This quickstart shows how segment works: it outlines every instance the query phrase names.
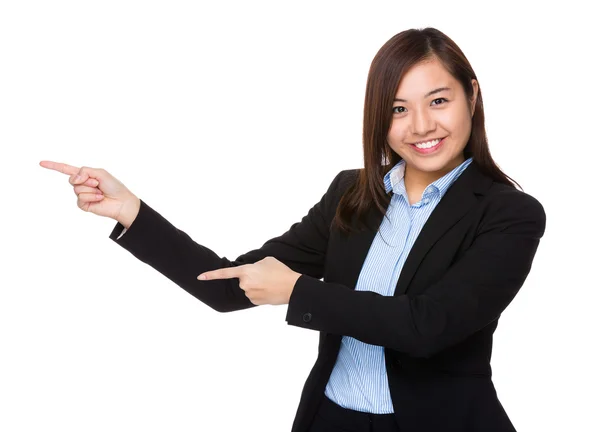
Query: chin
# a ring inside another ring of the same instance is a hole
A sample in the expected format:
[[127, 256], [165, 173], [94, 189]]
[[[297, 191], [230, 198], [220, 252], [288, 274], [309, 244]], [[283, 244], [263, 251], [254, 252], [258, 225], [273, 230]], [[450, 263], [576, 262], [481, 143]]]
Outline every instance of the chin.
[[413, 164], [413, 167], [421, 171], [434, 172], [446, 169], [450, 164], [458, 166], [462, 161], [458, 159], [461, 158], [462, 154], [460, 154], [450, 158], [444, 155], [431, 156], [427, 157], [421, 156], [413, 156], [407, 159], [405, 159], [408, 164]]
[[419, 171], [430, 172], [437, 172], [444, 169], [447, 165], [448, 165], [449, 161], [444, 162], [419, 163], [419, 162], [413, 164], [413, 167], [419, 170]]

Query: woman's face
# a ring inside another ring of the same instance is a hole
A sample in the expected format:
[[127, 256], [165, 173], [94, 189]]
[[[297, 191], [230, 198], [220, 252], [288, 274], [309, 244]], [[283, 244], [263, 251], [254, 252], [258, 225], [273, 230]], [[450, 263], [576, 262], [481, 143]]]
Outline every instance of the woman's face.
[[[477, 81], [473, 79], [474, 93], [472, 101], [468, 100], [459, 82], [447, 72], [437, 59], [427, 61], [414, 66], [405, 75], [399, 84], [393, 105], [392, 119], [387, 138], [389, 146], [406, 161], [405, 175], [416, 183], [421, 183], [425, 186], [453, 169], [464, 161], [463, 150], [470, 136], [472, 118], [478, 89]], [[430, 149], [419, 150], [414, 144], [438, 138], [444, 140]], [[441, 88], [448, 88], [443, 90], [434, 91]]]

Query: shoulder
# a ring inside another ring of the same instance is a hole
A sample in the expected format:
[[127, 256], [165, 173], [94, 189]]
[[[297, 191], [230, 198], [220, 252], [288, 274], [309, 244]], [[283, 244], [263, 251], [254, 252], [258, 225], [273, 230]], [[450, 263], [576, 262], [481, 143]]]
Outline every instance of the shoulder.
[[497, 206], [509, 206], [512, 210], [523, 209], [529, 209], [532, 211], [545, 214], [543, 206], [540, 201], [530, 194], [505, 184], [494, 181], [491, 185], [484, 198], [492, 205]]
[[540, 201], [533, 196], [523, 191], [505, 184], [493, 181], [481, 200], [479, 207], [481, 211], [481, 229], [486, 230], [499, 229], [504, 232], [508, 232], [513, 226], [517, 225], [522, 226], [527, 225], [531, 230], [535, 231], [537, 236], [542, 237], [545, 231], [546, 221], [546, 213], [544, 208]]
[[346, 189], [356, 183], [363, 168], [356, 168], [352, 169], [347, 169], [343, 170], [338, 173], [339, 181], [338, 186], [342, 189]]
[[339, 171], [335, 176], [331, 182], [328, 189], [328, 195], [337, 195], [343, 192], [355, 183], [361, 170], [362, 169], [347, 169]]

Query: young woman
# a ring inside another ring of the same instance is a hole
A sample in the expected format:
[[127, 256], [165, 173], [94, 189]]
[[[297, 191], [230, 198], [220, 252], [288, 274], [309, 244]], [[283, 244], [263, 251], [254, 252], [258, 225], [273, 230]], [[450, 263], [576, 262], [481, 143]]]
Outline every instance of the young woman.
[[232, 261], [193, 241], [104, 170], [43, 161], [40, 165], [68, 174], [81, 209], [117, 220], [110, 238], [215, 310], [226, 312], [267, 304], [288, 304], [287, 323], [320, 332], [318, 357], [304, 387], [292, 432], [363, 431], [437, 432], [442, 431], [491, 431], [506, 432], [515, 430], [497, 397], [491, 377], [492, 338], [500, 316], [524, 283], [545, 228], [545, 212], [540, 202], [517, 188], [492, 160], [486, 139], [482, 94], [475, 74], [460, 48], [443, 33], [433, 28], [405, 30], [388, 40], [374, 57], [368, 77], [364, 110], [364, 168], [343, 170], [335, 176], [322, 199], [285, 233]]

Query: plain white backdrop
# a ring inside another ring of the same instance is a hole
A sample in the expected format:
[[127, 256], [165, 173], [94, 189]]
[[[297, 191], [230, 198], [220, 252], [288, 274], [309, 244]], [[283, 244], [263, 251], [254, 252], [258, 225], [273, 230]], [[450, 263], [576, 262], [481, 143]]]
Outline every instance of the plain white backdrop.
[[598, 265], [598, 120], [597, 69], [593, 66], [598, 40], [591, 11], [573, 0], [557, 7], [531, 1], [490, 5], [473, 2], [343, 2], [55, 1], [6, 1], [0, 2], [0, 117], [2, 252], [0, 289], [0, 431], [290, 431], [304, 383], [317, 356], [318, 332], [288, 326], [285, 320], [287, 306], [264, 306], [225, 315], [212, 310], [108, 238], [116, 221], [80, 211], [67, 176], [38, 166], [41, 159], [106, 169], [162, 215], [201, 244], [232, 260], [287, 230], [317, 202], [339, 170], [363, 167], [361, 135], [364, 92], [369, 65], [378, 48], [396, 33], [409, 28], [436, 27], [452, 38], [464, 51], [479, 78], [492, 154], [502, 169], [545, 206], [548, 226], [525, 285], [501, 318], [495, 337], [492, 367], [499, 398], [519, 431], [599, 431], [598, 418]]

